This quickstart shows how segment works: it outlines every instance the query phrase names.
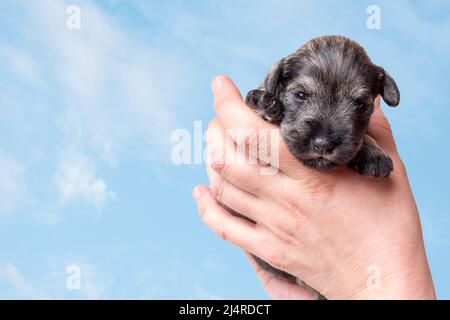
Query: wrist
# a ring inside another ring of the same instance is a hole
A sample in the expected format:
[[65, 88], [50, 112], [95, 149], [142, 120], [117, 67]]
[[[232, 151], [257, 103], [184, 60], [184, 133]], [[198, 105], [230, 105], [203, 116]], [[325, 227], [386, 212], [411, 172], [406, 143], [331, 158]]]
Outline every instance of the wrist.
[[400, 275], [402, 276], [395, 275], [387, 276], [381, 279], [381, 285], [378, 287], [365, 287], [350, 298], [356, 300], [432, 300], [436, 299], [434, 288], [431, 278], [432, 277], [426, 274], [424, 275]]
[[406, 254], [402, 251], [401, 258], [394, 259], [391, 254], [389, 263], [380, 263], [381, 268], [374, 266], [371, 270], [367, 269], [366, 281], [362, 285], [360, 290], [356, 290], [355, 293], [351, 299], [364, 300], [374, 300], [378, 299], [387, 300], [421, 300], [436, 299], [434, 287], [431, 275], [423, 246], [420, 249], [412, 250], [411, 254]]

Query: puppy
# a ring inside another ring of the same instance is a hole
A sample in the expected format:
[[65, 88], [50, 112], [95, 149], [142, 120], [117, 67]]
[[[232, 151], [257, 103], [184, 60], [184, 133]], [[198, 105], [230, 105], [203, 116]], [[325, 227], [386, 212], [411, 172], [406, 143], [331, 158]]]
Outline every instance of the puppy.
[[[400, 93], [394, 80], [384, 69], [372, 63], [365, 51], [358, 43], [341, 36], [325, 36], [310, 40], [295, 52], [282, 59], [272, 66], [260, 87], [249, 92], [245, 102], [264, 119], [280, 126], [282, 136], [291, 153], [306, 166], [320, 170], [326, 170], [341, 166], [348, 166], [361, 174], [376, 177], [388, 177], [393, 169], [393, 164], [390, 158], [366, 132], [369, 121], [374, 109], [374, 100], [379, 94], [389, 106], [398, 106], [400, 99]], [[256, 261], [265, 269], [272, 272], [285, 279], [305, 287], [315, 294], [318, 299], [326, 299], [322, 295], [291, 275], [276, 269], [255, 256]]]

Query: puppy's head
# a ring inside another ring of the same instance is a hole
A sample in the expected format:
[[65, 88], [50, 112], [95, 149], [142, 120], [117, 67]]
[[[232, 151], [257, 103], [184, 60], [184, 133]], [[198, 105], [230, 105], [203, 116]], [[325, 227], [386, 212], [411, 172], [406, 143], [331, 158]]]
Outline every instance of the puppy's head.
[[280, 125], [282, 134], [291, 152], [301, 161], [308, 166], [320, 169], [327, 169], [346, 164], [353, 159], [361, 147], [368, 123], [373, 110], [374, 99], [380, 94], [388, 105], [395, 106], [399, 104], [400, 94], [395, 82], [384, 69], [373, 64], [363, 48], [352, 40], [338, 36], [327, 36], [311, 40], [294, 53], [281, 60], [272, 67], [260, 88], [249, 92], [246, 102], [267, 120]]

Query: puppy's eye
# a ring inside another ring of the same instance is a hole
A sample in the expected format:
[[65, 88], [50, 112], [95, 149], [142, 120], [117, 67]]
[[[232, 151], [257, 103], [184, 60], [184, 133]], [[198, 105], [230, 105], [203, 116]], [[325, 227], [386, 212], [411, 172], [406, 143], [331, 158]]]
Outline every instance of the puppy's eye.
[[299, 91], [295, 93], [295, 95], [296, 99], [301, 101], [305, 101], [306, 99], [307, 98], [305, 93], [301, 91]]
[[361, 100], [357, 100], [354, 102], [356, 107], [359, 108], [364, 108], [365, 104], [365, 102]]

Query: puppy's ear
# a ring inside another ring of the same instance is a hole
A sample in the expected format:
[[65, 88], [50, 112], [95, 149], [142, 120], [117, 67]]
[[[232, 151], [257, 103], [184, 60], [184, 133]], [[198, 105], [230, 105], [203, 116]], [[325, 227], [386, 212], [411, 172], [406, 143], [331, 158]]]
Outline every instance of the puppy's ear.
[[278, 98], [279, 92], [279, 84], [283, 70], [283, 64], [284, 58], [271, 67], [259, 89], [253, 90], [248, 93], [246, 100], [247, 104], [261, 116], [265, 120], [278, 125], [282, 120], [284, 116], [284, 107]]
[[381, 92], [380, 92], [383, 99], [389, 106], [394, 107], [398, 105], [400, 101], [400, 93], [398, 88], [393, 78], [383, 69], [380, 70], [382, 70], [381, 81], [382, 81], [381, 86]]
[[284, 58], [273, 65], [267, 74], [265, 78], [263, 83], [264, 87], [264, 90], [269, 94], [273, 96], [277, 96], [277, 88], [283, 70]]

